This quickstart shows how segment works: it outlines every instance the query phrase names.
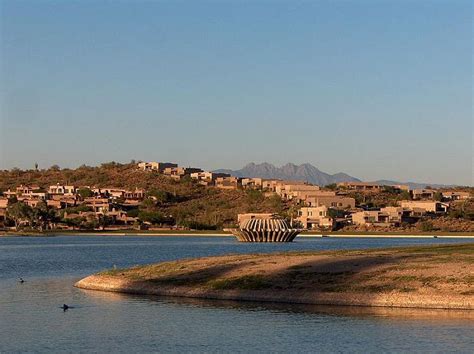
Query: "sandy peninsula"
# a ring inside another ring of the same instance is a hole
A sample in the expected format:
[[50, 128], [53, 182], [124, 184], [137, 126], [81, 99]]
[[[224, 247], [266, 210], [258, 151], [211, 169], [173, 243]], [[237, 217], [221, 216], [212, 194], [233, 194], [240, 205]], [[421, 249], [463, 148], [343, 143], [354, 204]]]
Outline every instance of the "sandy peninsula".
[[232, 255], [183, 260], [131, 268], [106, 271], [80, 280], [74, 286], [85, 289], [136, 294], [231, 300], [262, 301], [324, 305], [378, 306], [391, 307], [456, 309], [474, 310], [474, 243], [462, 244], [361, 250], [316, 252], [296, 252], [250, 255]]

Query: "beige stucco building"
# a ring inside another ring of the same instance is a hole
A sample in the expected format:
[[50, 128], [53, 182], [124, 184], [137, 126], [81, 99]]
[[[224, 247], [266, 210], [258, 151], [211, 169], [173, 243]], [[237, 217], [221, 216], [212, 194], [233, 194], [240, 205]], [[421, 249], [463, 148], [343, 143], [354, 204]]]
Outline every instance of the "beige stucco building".
[[350, 210], [355, 208], [355, 199], [350, 197], [339, 196], [320, 196], [308, 197], [305, 201], [306, 205], [314, 207], [321, 206], [325, 206], [329, 208]]
[[9, 199], [4, 197], [0, 197], [0, 209], [6, 209], [8, 207]]
[[297, 198], [300, 193], [305, 193], [316, 192], [320, 190], [319, 186], [304, 183], [296, 182], [287, 182], [285, 183], [280, 183], [276, 184], [275, 188], [275, 192], [279, 195], [284, 199], [291, 200], [294, 198]]
[[444, 199], [455, 200], [466, 200], [471, 198], [471, 194], [469, 192], [463, 191], [446, 191], [441, 193]]
[[190, 174], [190, 177], [195, 180], [200, 181], [198, 182], [202, 185], [209, 186], [214, 185], [217, 178], [222, 177], [230, 177], [230, 174], [222, 173], [218, 173], [206, 171], [202, 171], [200, 172], [194, 172]]
[[190, 176], [191, 174], [199, 172], [203, 172], [201, 169], [188, 167], [189, 168], [179, 167], [168, 167], [163, 170], [164, 175], [176, 180], [179, 180], [186, 176]]
[[58, 183], [59, 184], [49, 186], [48, 191], [49, 194], [72, 195], [76, 194], [77, 188], [78, 187], [71, 185], [62, 185]]
[[399, 225], [403, 220], [404, 215], [408, 212], [400, 207], [388, 207], [386, 208], [382, 208], [379, 210], [362, 211], [358, 212], [352, 214], [352, 222], [357, 225], [367, 225], [371, 224], [376, 225]]
[[411, 192], [412, 197], [414, 200], [427, 199], [433, 199], [436, 192], [435, 190], [429, 189], [412, 189]]
[[334, 220], [328, 215], [329, 207], [322, 205], [324, 206], [312, 207], [302, 207], [298, 212], [298, 216], [296, 219], [302, 226], [303, 228], [308, 229], [327, 228], [331, 229], [334, 224]]
[[215, 186], [218, 188], [223, 189], [237, 189], [241, 187], [241, 179], [237, 177], [231, 176], [229, 177], [220, 177], [216, 178], [215, 182]]
[[341, 182], [336, 184], [338, 185], [336, 186], [346, 189], [358, 191], [363, 192], [380, 192], [382, 188], [382, 186], [377, 183], [365, 182]]
[[140, 162], [142, 163], [138, 163], [138, 168], [144, 171], [156, 171], [162, 173], [163, 173], [166, 168], [174, 168], [178, 167], [178, 165], [174, 163], [166, 162], [165, 163], [161, 162]]
[[263, 179], [261, 178], [242, 178], [242, 186], [243, 188], [256, 189], [263, 189]]
[[427, 213], [446, 213], [449, 208], [449, 204], [436, 201], [424, 200], [406, 200], [399, 203], [401, 207], [412, 211], [416, 214], [421, 215]]

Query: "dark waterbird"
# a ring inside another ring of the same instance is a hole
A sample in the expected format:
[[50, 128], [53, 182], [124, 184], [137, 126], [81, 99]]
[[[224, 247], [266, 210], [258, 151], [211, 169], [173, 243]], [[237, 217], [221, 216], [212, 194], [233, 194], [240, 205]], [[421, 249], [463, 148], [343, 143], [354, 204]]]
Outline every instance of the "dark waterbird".
[[64, 312], [71, 308], [73, 308], [67, 305], [68, 304], [64, 304], [59, 308], [63, 309]]
[[20, 277], [19, 279], [19, 283], [23, 284], [25, 281], [24, 279]]

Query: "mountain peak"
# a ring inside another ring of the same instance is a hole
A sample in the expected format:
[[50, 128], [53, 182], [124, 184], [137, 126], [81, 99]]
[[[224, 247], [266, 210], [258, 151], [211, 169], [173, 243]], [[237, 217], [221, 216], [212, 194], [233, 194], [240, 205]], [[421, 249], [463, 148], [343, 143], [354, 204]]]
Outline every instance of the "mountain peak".
[[[256, 177], [270, 179], [292, 180], [299, 181], [305, 181], [317, 185], [323, 186], [334, 183], [345, 182], [359, 182], [362, 181], [344, 172], [340, 172], [333, 174], [329, 174], [321, 171], [313, 165], [309, 163], [305, 163], [298, 165], [290, 162], [278, 168], [269, 162], [257, 163], [251, 162], [241, 169], [237, 170], [220, 169], [215, 171], [230, 174], [237, 177]], [[452, 185], [446, 185], [427, 183], [404, 182], [400, 182], [388, 180], [379, 180], [374, 182], [384, 185], [401, 184], [405, 184], [412, 188], [424, 188], [429, 185], [435, 188], [442, 187], [452, 187]]]
[[290, 162], [280, 167], [277, 167], [272, 164], [265, 162], [257, 164], [251, 162], [241, 169], [233, 171], [231, 170], [218, 170], [215, 172], [226, 172], [238, 177], [255, 177], [271, 179], [293, 180], [304, 181], [317, 185], [323, 186], [328, 184], [346, 181], [360, 181], [359, 179], [342, 173], [334, 175], [329, 174], [321, 171], [310, 163], [306, 163], [299, 165]]

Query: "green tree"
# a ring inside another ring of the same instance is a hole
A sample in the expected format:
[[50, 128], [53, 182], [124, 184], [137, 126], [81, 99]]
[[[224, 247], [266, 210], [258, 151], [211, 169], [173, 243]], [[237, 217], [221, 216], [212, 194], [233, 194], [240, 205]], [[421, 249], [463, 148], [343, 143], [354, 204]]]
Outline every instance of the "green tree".
[[81, 188], [77, 190], [77, 194], [79, 194], [83, 199], [85, 198], [89, 198], [94, 196], [94, 192], [88, 188]]
[[22, 202], [17, 202], [8, 207], [7, 212], [8, 217], [14, 221], [15, 225], [15, 230], [18, 230], [18, 227], [21, 221], [30, 221], [32, 216], [32, 208], [26, 204]]
[[98, 223], [102, 229], [103, 230], [105, 230], [106, 226], [112, 224], [113, 220], [111, 217], [105, 214], [100, 214], [99, 216]]
[[66, 218], [62, 219], [62, 222], [69, 226], [74, 230], [75, 228], [79, 228], [85, 220], [85, 218], [81, 217], [76, 217], [74, 218]]
[[84, 205], [78, 205], [80, 206], [73, 207], [69, 207], [61, 210], [60, 213], [61, 217], [63, 217], [65, 213], [70, 214], [78, 214], [81, 212], [89, 212], [93, 210], [90, 206]]
[[166, 219], [162, 213], [158, 211], [151, 211], [143, 210], [138, 213], [138, 217], [141, 221], [146, 222], [153, 224], [159, 224], [163, 223], [167, 220]]
[[340, 218], [344, 217], [344, 212], [345, 211], [336, 209], [330, 208], [329, 208], [327, 213], [329, 217], [334, 218], [332, 219]]
[[336, 183], [333, 183], [326, 185], [324, 188], [331, 190], [337, 190], [338, 187]]
[[172, 194], [166, 191], [161, 190], [154, 188], [156, 189], [152, 189], [146, 194], [150, 197], [154, 197], [157, 202], [161, 203], [165, 203], [170, 202], [173, 198]]
[[31, 219], [32, 226], [38, 227], [40, 231], [43, 231], [49, 224], [55, 220], [56, 216], [54, 209], [48, 207], [46, 201], [40, 201], [33, 209], [30, 217]]
[[258, 190], [252, 189], [250, 189], [246, 191], [247, 197], [249, 203], [257, 203], [262, 202], [265, 198], [262, 192]]
[[411, 200], [412, 198], [411, 199], [411, 195], [408, 190], [403, 190], [399, 195], [399, 200]]
[[127, 211], [127, 216], [130, 217], [138, 217], [139, 211], [138, 207]]
[[434, 193], [433, 199], [436, 201], [442, 201], [443, 199], [443, 197], [442, 193], [438, 191], [439, 192]]
[[79, 223], [83, 225], [85, 229], [90, 230], [95, 230], [100, 225], [99, 220], [95, 219], [90, 220]]
[[145, 210], [153, 209], [156, 207], [156, 203], [153, 199], [149, 198], [147, 198], [142, 201], [140, 205], [140, 209]]
[[268, 198], [268, 203], [269, 205], [271, 210], [277, 213], [282, 213], [285, 207], [284, 203], [282, 199], [278, 194], [274, 194]]
[[290, 221], [290, 225], [293, 226], [294, 219], [297, 218], [299, 210], [300, 209], [298, 205], [294, 204], [291, 204], [287, 211], [286, 210], [287, 217]]
[[386, 186], [383, 186], [384, 191], [391, 194], [395, 194], [396, 192], [396, 188], [392, 186], [384, 185]]
[[432, 222], [430, 221], [423, 221], [422, 223], [421, 221], [419, 228], [420, 226], [421, 231], [425, 232], [429, 232], [434, 230], [434, 227]]

